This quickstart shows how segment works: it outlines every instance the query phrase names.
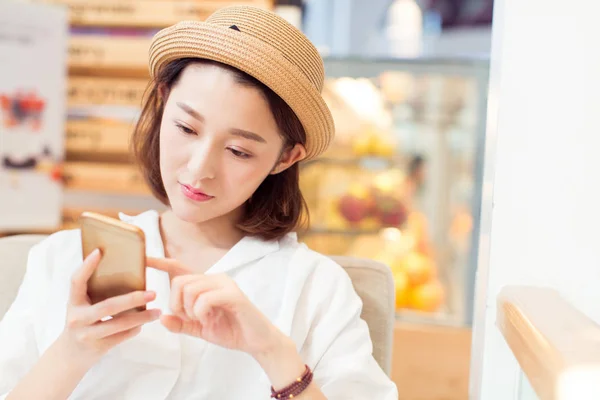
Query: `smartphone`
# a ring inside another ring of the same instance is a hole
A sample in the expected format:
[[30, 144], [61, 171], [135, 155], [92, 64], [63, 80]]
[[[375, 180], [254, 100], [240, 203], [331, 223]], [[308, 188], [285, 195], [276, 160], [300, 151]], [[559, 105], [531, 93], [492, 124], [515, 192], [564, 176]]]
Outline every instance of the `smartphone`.
[[[146, 266], [145, 236], [143, 230], [138, 227], [113, 218], [96, 213], [86, 211], [81, 214], [80, 221], [82, 248], [84, 259], [98, 247], [102, 253], [102, 259], [88, 282], [88, 296], [93, 304], [115, 296], [121, 295], [140, 290], [146, 290], [145, 270]], [[136, 309], [140, 311], [146, 310], [145, 305]]]

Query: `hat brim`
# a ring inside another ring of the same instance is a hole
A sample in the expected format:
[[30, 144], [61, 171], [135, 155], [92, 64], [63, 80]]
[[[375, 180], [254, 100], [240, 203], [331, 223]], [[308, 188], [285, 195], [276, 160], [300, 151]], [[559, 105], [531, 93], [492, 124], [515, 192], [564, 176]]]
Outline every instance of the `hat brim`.
[[307, 159], [315, 158], [326, 150], [334, 136], [334, 124], [332, 116], [320, 93], [299, 69], [271, 46], [261, 40], [233, 29], [196, 21], [183, 21], [156, 34], [150, 47], [149, 64], [151, 77], [156, 77], [162, 67], [172, 61], [187, 57], [207, 59], [223, 63], [236, 68], [259, 80], [284, 100], [295, 113], [305, 129]]

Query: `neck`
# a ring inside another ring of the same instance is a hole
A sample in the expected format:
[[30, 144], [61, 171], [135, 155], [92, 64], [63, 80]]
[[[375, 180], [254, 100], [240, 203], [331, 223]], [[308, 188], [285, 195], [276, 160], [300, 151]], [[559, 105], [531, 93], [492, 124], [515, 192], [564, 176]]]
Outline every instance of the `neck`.
[[177, 254], [192, 252], [209, 248], [216, 249], [229, 250], [238, 242], [243, 238], [244, 234], [236, 225], [238, 218], [239, 211], [234, 211], [231, 215], [227, 215], [207, 221], [196, 223], [183, 220], [179, 218], [169, 209], [161, 215], [160, 221], [160, 225], [166, 257], [171, 257]]

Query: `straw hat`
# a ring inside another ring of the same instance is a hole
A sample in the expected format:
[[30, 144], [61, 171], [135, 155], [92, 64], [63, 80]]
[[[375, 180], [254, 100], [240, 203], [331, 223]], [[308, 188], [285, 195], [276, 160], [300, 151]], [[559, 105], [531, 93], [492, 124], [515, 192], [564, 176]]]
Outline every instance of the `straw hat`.
[[223, 8], [215, 12], [205, 22], [193, 21], [183, 21], [160, 31], [154, 37], [150, 46], [149, 59], [150, 74], [154, 78], [163, 66], [174, 60], [189, 57], [214, 60], [234, 67], [258, 79], [282, 98], [296, 114], [305, 129], [307, 137], [307, 159], [314, 158], [326, 150], [334, 135], [334, 123], [330, 112], [321, 95], [324, 81], [324, 68], [322, 59], [313, 44], [297, 29], [273, 12], [256, 7], [239, 5]]

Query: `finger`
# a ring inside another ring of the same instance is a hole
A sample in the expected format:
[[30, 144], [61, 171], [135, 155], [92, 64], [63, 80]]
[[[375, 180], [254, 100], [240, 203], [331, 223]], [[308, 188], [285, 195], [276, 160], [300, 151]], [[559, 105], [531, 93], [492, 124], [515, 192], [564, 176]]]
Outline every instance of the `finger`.
[[161, 312], [157, 308], [152, 310], [147, 310], [140, 312], [124, 314], [118, 317], [113, 318], [107, 321], [97, 323], [87, 328], [90, 336], [96, 339], [101, 339], [115, 334], [120, 333], [153, 321], [159, 319]]
[[176, 316], [170, 315], [163, 315], [160, 319], [161, 323], [170, 331], [174, 333], [181, 333], [184, 323], [184, 321], [180, 318]]
[[193, 271], [183, 265], [175, 259], [163, 258], [159, 258], [147, 257], [146, 263], [148, 267], [152, 268], [169, 273], [170, 275], [175, 276], [183, 275], [192, 273]]
[[180, 334], [185, 334], [197, 337], [202, 337], [202, 325], [197, 321], [186, 321], [176, 316], [169, 315], [165, 315], [161, 317], [161, 322], [170, 332]]
[[104, 339], [104, 343], [109, 349], [121, 343], [138, 335], [141, 331], [142, 327], [141, 326], [137, 326], [131, 329], [109, 336]]
[[151, 291], [136, 291], [129, 293], [109, 298], [93, 305], [89, 307], [85, 307], [85, 310], [80, 317], [83, 324], [90, 325], [108, 316], [114, 316], [123, 312], [145, 305], [156, 298], [156, 293]]
[[199, 276], [196, 280], [189, 282], [183, 286], [182, 294], [183, 302], [183, 310], [189, 318], [195, 318], [193, 308], [199, 296], [211, 291], [220, 289], [221, 287], [219, 280], [210, 278], [213, 278], [209, 276]]
[[97, 267], [101, 258], [101, 253], [99, 249], [96, 249], [86, 257], [81, 267], [75, 271], [71, 278], [70, 302], [75, 305], [79, 305], [88, 303], [87, 290], [87, 283], [90, 278]]
[[200, 296], [195, 303], [192, 311], [194, 319], [203, 324], [207, 324], [215, 314], [214, 309], [222, 307], [232, 301], [231, 295], [226, 290], [218, 290], [214, 291], [208, 292]]
[[184, 313], [183, 302], [183, 288], [186, 284], [195, 280], [199, 279], [199, 275], [184, 275], [176, 277], [172, 280], [171, 287], [171, 291], [169, 303], [172, 312], [179, 315]]

